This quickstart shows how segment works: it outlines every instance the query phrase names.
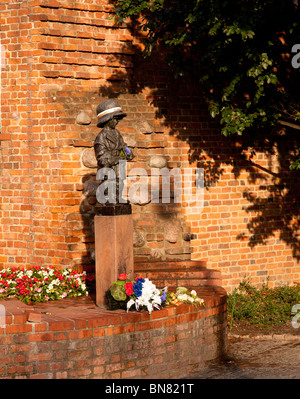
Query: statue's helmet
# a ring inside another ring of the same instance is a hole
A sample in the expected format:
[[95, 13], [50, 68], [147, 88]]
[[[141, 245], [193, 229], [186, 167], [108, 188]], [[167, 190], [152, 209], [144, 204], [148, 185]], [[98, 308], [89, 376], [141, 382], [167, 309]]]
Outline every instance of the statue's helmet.
[[108, 121], [113, 117], [116, 116], [120, 118], [120, 119], [124, 118], [127, 114], [123, 112], [121, 107], [119, 103], [115, 100], [109, 99], [99, 104], [96, 110], [98, 120], [97, 125], [98, 127], [102, 127], [102, 125]]

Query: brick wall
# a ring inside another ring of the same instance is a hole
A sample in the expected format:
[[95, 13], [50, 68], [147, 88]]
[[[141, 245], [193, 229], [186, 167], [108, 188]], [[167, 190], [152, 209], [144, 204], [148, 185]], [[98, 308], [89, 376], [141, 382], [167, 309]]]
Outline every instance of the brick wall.
[[154, 312], [150, 315], [146, 312], [142, 313], [121, 311], [102, 312], [89, 306], [79, 306], [78, 302], [73, 304], [72, 313], [69, 306], [64, 314], [58, 314], [50, 307], [48, 314], [44, 311], [39, 320], [31, 318], [29, 307], [16, 300], [1, 301], [1, 305], [6, 307], [6, 326], [0, 328], [0, 378], [60, 379], [99, 378], [125, 379], [130, 378], [181, 378], [198, 371], [210, 360], [216, 360], [226, 352], [226, 296], [221, 288], [213, 296], [205, 298], [205, 308], [198, 310], [192, 305], [182, 305], [176, 308], [170, 307]]
[[204, 208], [191, 213], [187, 204], [143, 203], [133, 206], [135, 254], [136, 261], [204, 260], [207, 266], [222, 272], [224, 286], [230, 290], [246, 275], [251, 275], [256, 283], [270, 279], [271, 284], [299, 281], [299, 243], [297, 235], [299, 223], [296, 217], [299, 207], [296, 175], [289, 173], [285, 155], [290, 152], [292, 144], [284, 141], [284, 130], [274, 155], [266, 155], [261, 147], [251, 159], [241, 140], [222, 138], [216, 121], [210, 119], [195, 81], [174, 80], [158, 54], [147, 60], [141, 57], [141, 39], [125, 25], [115, 27], [111, 18], [112, 9], [106, 0], [98, 1], [20, 0], [1, 4], [1, 44], [5, 54], [5, 64], [2, 69], [1, 91], [1, 137], [0, 260], [2, 267], [42, 264], [93, 270], [95, 193], [97, 187], [95, 161], [93, 155], [93, 142], [97, 134], [95, 110], [100, 101], [109, 97], [115, 97], [129, 115], [118, 126], [137, 157], [128, 167], [129, 172], [134, 167], [145, 168], [149, 174], [152, 167], [165, 164], [168, 168], [205, 168]]

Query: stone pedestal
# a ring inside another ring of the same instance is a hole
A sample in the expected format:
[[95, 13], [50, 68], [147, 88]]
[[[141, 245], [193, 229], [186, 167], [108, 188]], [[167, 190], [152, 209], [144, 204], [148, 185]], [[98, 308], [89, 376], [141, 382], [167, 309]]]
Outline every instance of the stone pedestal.
[[105, 307], [105, 293], [110, 287], [112, 283], [117, 280], [119, 274], [126, 273], [130, 279], [133, 279], [133, 226], [133, 221], [131, 211], [131, 206], [128, 204], [118, 204], [99, 207], [94, 220], [95, 228], [95, 256], [96, 266], [95, 270], [96, 278], [96, 304], [101, 307]]

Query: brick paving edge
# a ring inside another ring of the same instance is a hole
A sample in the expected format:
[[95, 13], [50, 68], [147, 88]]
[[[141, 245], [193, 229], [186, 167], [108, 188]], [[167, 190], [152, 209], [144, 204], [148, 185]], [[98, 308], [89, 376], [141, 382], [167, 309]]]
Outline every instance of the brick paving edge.
[[300, 335], [288, 334], [275, 334], [277, 333], [269, 334], [260, 333], [240, 334], [236, 334], [228, 333], [228, 337], [230, 338], [253, 339], [261, 340], [266, 339], [271, 339], [281, 341], [300, 340]]

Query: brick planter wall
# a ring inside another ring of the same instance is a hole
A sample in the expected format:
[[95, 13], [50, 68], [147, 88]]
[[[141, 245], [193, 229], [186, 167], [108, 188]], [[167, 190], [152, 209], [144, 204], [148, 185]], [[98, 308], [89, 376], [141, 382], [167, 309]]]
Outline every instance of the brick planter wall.
[[85, 306], [85, 298], [73, 300], [69, 299], [61, 301], [55, 307], [43, 304], [31, 308], [16, 300], [1, 300], [0, 305], [4, 305], [6, 310], [6, 327], [0, 329], [0, 378], [44, 378], [48, 379], [107, 378], [123, 379], [132, 378], [178, 378], [186, 376], [201, 369], [206, 361], [219, 358], [226, 349], [226, 296], [223, 289], [214, 287], [205, 292], [205, 307], [198, 310], [191, 305], [182, 305], [178, 307], [167, 307], [150, 315], [146, 312], [102, 311], [90, 303]]

